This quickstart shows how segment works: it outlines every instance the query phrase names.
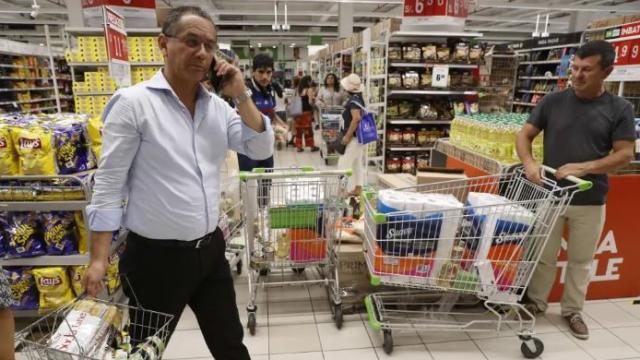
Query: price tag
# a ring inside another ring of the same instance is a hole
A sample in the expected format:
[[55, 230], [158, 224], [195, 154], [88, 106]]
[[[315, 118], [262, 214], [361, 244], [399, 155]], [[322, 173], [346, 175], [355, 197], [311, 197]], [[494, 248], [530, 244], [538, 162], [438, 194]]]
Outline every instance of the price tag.
[[631, 41], [629, 43], [629, 48], [630, 46], [628, 63], [629, 64], [637, 65], [640, 64], [640, 39], [635, 39], [637, 40]]
[[104, 6], [103, 9], [105, 35], [109, 64], [109, 74], [115, 81], [118, 86], [131, 86], [131, 73], [130, 64], [128, 60], [128, 55], [127, 36], [124, 25], [124, 17], [108, 6]]
[[449, 67], [445, 65], [434, 65], [432, 72], [432, 86], [439, 88], [447, 88], [449, 84]]

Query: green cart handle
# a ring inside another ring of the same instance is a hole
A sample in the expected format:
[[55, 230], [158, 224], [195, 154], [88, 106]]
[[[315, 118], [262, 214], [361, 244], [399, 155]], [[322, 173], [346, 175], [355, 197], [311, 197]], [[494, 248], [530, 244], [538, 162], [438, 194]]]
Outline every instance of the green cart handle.
[[[590, 189], [593, 187], [593, 183], [590, 181], [584, 180], [574, 176], [569, 176], [565, 178], [565, 179], [576, 184], [579, 190], [581, 191], [585, 191]], [[548, 166], [544, 165], [541, 165], [542, 169], [547, 172], [551, 173], [552, 175], [556, 175], [557, 170]]]

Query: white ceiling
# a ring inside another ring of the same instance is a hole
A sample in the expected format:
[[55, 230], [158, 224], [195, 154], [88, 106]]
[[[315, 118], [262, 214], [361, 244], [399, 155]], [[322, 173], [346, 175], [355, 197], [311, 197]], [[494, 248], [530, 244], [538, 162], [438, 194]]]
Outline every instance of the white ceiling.
[[[398, 17], [402, 16], [403, 0], [279, 0], [279, 22], [283, 22], [284, 2], [288, 8], [288, 19], [292, 30], [288, 33], [273, 33], [270, 28], [274, 20], [274, 0], [156, 0], [157, 8], [172, 7], [187, 4], [200, 6], [209, 10], [217, 20], [221, 39], [252, 39], [266, 44], [274, 42], [295, 39], [301, 44], [313, 34], [322, 35], [328, 40], [337, 36], [340, 3], [352, 3], [354, 8], [354, 30], [358, 31], [386, 17]], [[550, 16], [550, 33], [569, 33], [572, 13], [577, 14], [573, 19], [580, 31], [589, 20], [640, 12], [640, 0], [584, 0], [580, 1], [564, 0], [475, 0], [475, 5], [466, 23], [469, 30], [483, 32], [486, 38], [496, 41], [518, 40], [528, 38], [534, 29], [537, 15]], [[53, 36], [59, 36], [61, 27], [68, 22], [66, 1], [79, 3], [79, 0], [36, 0], [41, 7], [40, 14], [36, 20], [31, 20], [28, 13], [33, 0], [0, 0], [0, 36], [41, 43], [43, 31], [40, 24], [47, 23], [53, 24], [52, 29]]]

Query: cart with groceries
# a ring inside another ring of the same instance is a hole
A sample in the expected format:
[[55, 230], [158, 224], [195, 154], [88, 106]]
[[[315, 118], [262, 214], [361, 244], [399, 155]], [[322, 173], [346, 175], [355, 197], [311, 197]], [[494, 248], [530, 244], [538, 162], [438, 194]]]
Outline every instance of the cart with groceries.
[[[389, 189], [365, 193], [365, 257], [373, 285], [385, 285], [399, 287], [399, 291], [374, 293], [367, 296], [365, 300], [370, 327], [383, 333], [383, 347], [387, 355], [393, 351], [393, 332], [414, 331], [499, 331], [508, 324], [522, 340], [521, 351], [526, 358], [536, 358], [545, 350], [542, 341], [534, 336], [535, 317], [519, 303], [523, 296], [548, 238], [558, 218], [566, 209], [575, 192], [591, 189], [592, 183], [573, 177], [559, 183], [546, 174], [555, 174], [555, 170], [545, 166], [541, 184], [535, 184], [527, 179], [522, 168], [518, 167], [513, 172], [398, 189]], [[484, 306], [468, 306], [470, 297]]]
[[[256, 330], [256, 299], [258, 287], [275, 287], [321, 285], [326, 287], [336, 326], [341, 328], [343, 320], [340, 291], [338, 279], [338, 235], [341, 225], [341, 216], [343, 209], [349, 170], [333, 170], [315, 171], [309, 167], [300, 168], [258, 169], [240, 174], [242, 199], [244, 207], [246, 254], [248, 261], [248, 279], [249, 293], [247, 327], [253, 336]], [[306, 276], [305, 269], [315, 273], [316, 277]]]
[[322, 139], [320, 149], [320, 154], [326, 165], [335, 165], [339, 156], [335, 149], [335, 143], [339, 138], [340, 125], [342, 120], [342, 113], [345, 107], [339, 106], [326, 106], [319, 108], [320, 116], [320, 128]]
[[232, 271], [235, 271], [238, 275], [242, 273], [245, 246], [242, 234], [242, 227], [244, 223], [242, 205], [242, 200], [240, 196], [240, 184], [238, 176], [227, 176], [221, 183], [221, 200], [218, 225], [222, 232], [226, 243], [225, 254], [227, 260]]

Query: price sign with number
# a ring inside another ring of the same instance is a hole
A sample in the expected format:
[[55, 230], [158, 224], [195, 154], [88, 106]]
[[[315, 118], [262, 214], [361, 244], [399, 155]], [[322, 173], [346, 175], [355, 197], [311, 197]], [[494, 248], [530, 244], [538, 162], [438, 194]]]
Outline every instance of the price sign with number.
[[631, 47], [631, 41], [627, 41], [623, 42], [619, 42], [615, 43], [614, 48], [616, 55], [614, 65], [625, 65], [629, 63], [629, 59]]
[[468, 0], [404, 0], [404, 17], [410, 18], [414, 17], [443, 16], [466, 17], [467, 15]]
[[449, 67], [445, 65], [434, 65], [432, 72], [432, 86], [439, 88], [447, 88], [449, 83]]
[[640, 38], [635, 40], [627, 42], [629, 43], [629, 53], [628, 64], [639, 65], [640, 63]]
[[109, 64], [109, 71], [110, 75], [115, 81], [118, 86], [131, 86], [131, 71], [130, 64], [128, 60], [128, 53], [127, 36], [124, 25], [124, 17], [108, 6], [104, 6], [103, 9], [105, 37], [106, 41]]

